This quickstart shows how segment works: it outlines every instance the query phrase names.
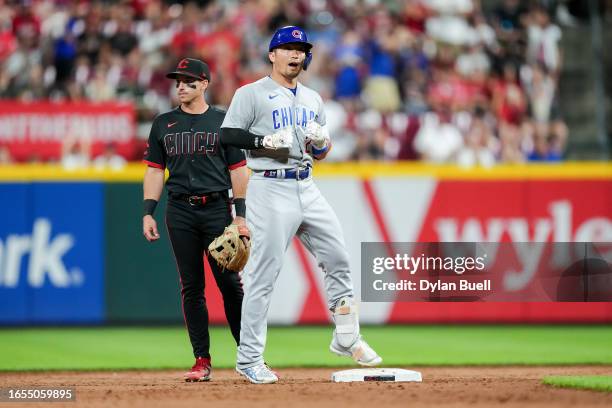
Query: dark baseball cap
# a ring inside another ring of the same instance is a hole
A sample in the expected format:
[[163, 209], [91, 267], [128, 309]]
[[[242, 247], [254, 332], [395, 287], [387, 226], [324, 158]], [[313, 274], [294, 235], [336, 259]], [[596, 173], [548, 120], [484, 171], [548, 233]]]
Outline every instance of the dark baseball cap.
[[208, 65], [204, 62], [200, 60], [196, 59], [188, 58], [184, 58], [178, 63], [175, 71], [171, 72], [166, 75], [167, 78], [175, 79], [179, 76], [191, 77], [198, 80], [202, 80], [206, 79], [210, 81], [211, 80], [210, 71]]

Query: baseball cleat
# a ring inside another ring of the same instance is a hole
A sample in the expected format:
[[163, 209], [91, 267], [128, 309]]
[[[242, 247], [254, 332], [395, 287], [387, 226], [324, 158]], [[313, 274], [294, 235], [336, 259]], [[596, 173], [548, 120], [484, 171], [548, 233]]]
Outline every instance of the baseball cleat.
[[360, 335], [357, 340], [352, 346], [345, 348], [338, 343], [335, 336], [334, 336], [330, 345], [330, 351], [340, 356], [347, 356], [351, 358], [360, 365], [369, 367], [378, 365], [382, 362], [382, 358], [366, 343]]
[[189, 372], [185, 373], [184, 377], [186, 382], [200, 382], [209, 381], [211, 378], [211, 371], [212, 371], [210, 358], [197, 357], [195, 363]]
[[236, 368], [237, 372], [248, 379], [251, 383], [260, 384], [265, 384], [276, 383], [278, 380], [278, 376], [264, 363], [258, 365], [244, 369]]

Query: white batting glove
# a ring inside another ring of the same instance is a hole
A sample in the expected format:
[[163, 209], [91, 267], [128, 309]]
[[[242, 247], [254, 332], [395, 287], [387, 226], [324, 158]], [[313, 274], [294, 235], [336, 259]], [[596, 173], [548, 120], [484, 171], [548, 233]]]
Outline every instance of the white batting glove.
[[264, 136], [263, 141], [263, 147], [274, 150], [281, 149], [291, 149], [293, 142], [293, 131], [289, 128], [285, 128], [273, 134]]
[[308, 123], [305, 130], [305, 136], [307, 141], [310, 141], [313, 146], [318, 149], [323, 149], [329, 142], [329, 135], [326, 128], [322, 127], [320, 124], [313, 120]]

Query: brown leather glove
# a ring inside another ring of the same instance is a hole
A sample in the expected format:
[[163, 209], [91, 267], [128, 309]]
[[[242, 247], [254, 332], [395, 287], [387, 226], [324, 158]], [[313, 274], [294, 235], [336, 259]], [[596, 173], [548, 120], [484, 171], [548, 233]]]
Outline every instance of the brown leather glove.
[[244, 267], [248, 260], [250, 252], [250, 232], [246, 226], [240, 226], [235, 224], [231, 224], [225, 228], [224, 232], [211, 243], [208, 248], [210, 255], [216, 260], [219, 265], [228, 270], [236, 272], [240, 272]]

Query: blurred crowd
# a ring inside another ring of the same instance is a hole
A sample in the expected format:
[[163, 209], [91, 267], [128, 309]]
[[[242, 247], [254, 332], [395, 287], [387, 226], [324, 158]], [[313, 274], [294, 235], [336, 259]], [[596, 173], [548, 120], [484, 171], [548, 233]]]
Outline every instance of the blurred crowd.
[[[0, 98], [21, 100], [88, 101], [130, 100], [136, 104], [139, 140], [146, 139], [153, 116], [174, 106], [174, 83], [164, 77], [182, 57], [202, 58], [211, 66], [212, 78], [206, 99], [212, 104], [227, 108], [236, 88], [270, 73], [266, 50], [273, 30], [288, 23], [303, 26], [314, 45], [314, 60], [301, 80], [322, 95], [334, 144], [329, 160], [424, 160], [429, 162], [489, 166], [500, 162], [561, 161], [569, 132], [559, 112], [558, 83], [563, 60], [560, 48], [561, 28], [555, 21], [564, 2], [507, 0], [486, 2], [487, 8], [478, 0], [239, 0], [183, 2], [152, 0], [128, 0], [108, 1], [40, 0], [20, 1], [0, 0]], [[74, 151], [72, 140], [64, 151]]]

